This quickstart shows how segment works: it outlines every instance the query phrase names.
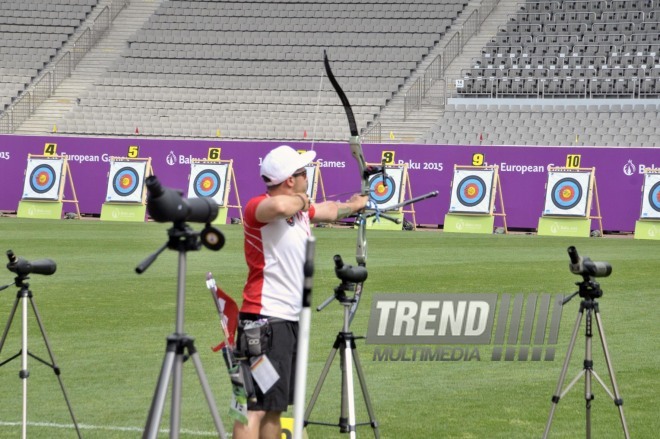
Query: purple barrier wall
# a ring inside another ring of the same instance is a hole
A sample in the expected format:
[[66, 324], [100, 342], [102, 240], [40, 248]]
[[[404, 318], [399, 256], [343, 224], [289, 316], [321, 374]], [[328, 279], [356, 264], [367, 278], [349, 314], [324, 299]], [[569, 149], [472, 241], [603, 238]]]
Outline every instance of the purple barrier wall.
[[[408, 163], [411, 194], [416, 196], [435, 190], [439, 191], [439, 196], [418, 203], [414, 207], [418, 224], [441, 225], [449, 208], [454, 165], [473, 165], [473, 154], [484, 154], [484, 164], [498, 165], [508, 228], [536, 229], [543, 209], [548, 166], [566, 166], [568, 155], [579, 155], [581, 168], [596, 168], [596, 185], [604, 230], [610, 231], [633, 231], [640, 212], [644, 167], [660, 167], [660, 149], [648, 148], [454, 146], [410, 145], [383, 145], [369, 144], [363, 146], [367, 162], [380, 163], [383, 151], [393, 151], [395, 163]], [[21, 197], [28, 154], [41, 155], [47, 143], [56, 143], [59, 156], [66, 153], [81, 213], [99, 214], [108, 188], [109, 156], [126, 157], [130, 146], [139, 146], [139, 157], [151, 157], [154, 172], [165, 186], [187, 191], [191, 159], [206, 159], [210, 148], [221, 148], [221, 159], [232, 159], [240, 199], [243, 204], [252, 196], [265, 190], [258, 173], [260, 160], [277, 143], [267, 142], [244, 142], [205, 140], [172, 140], [139, 138], [87, 138], [81, 137], [0, 135], [0, 210], [15, 211]], [[347, 199], [349, 194], [359, 190], [357, 166], [346, 143], [316, 143], [314, 148], [321, 163], [321, 172], [327, 197], [331, 199]], [[311, 143], [289, 143], [296, 149], [310, 149]], [[68, 181], [65, 186], [65, 199], [71, 198]], [[234, 187], [228, 203], [235, 204]], [[73, 211], [74, 207], [65, 203], [64, 211]], [[239, 213], [230, 211], [229, 217], [237, 217]], [[594, 203], [592, 215], [596, 212]]]

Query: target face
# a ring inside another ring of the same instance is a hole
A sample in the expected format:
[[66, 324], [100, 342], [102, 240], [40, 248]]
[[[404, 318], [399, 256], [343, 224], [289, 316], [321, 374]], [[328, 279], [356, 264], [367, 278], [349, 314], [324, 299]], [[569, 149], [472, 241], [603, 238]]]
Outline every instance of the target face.
[[640, 218], [644, 219], [648, 218], [652, 218], [656, 219], [660, 218], [660, 174], [645, 174], [643, 192], [641, 213]]
[[376, 175], [370, 177], [369, 182], [370, 197], [376, 204], [379, 210], [386, 210], [391, 206], [393, 206], [401, 202], [403, 193], [401, 189], [403, 182], [403, 168], [386, 169], [386, 176]]
[[50, 165], [42, 164], [35, 168], [32, 172], [30, 176], [30, 186], [34, 192], [42, 194], [49, 191], [54, 185], [56, 177], [54, 169]]
[[113, 180], [113, 188], [116, 193], [122, 196], [128, 196], [135, 192], [138, 187], [139, 180], [139, 176], [136, 170], [130, 167], [126, 167], [117, 171]]
[[549, 171], [544, 215], [577, 216], [587, 216], [587, 194], [588, 194], [591, 172], [557, 172]]
[[493, 188], [495, 172], [494, 169], [475, 170], [473, 169], [456, 169], [452, 185], [453, 189], [450, 205], [450, 212], [477, 213], [490, 214], [492, 209], [493, 202], [492, 198], [495, 192]]
[[573, 178], [563, 178], [553, 185], [551, 193], [552, 201], [558, 208], [566, 210], [573, 208], [579, 203], [583, 195], [581, 185]]
[[194, 184], [194, 192], [197, 197], [213, 197], [220, 189], [219, 185], [221, 181], [219, 175], [213, 170], [206, 170], [199, 173], [195, 179]]
[[220, 206], [226, 205], [228, 179], [227, 177], [229, 168], [227, 163], [195, 162], [191, 164], [191, 171], [188, 192], [188, 198], [196, 198], [207, 197], [211, 198]]
[[52, 159], [35, 159], [29, 158], [24, 185], [23, 198], [26, 199], [59, 200], [60, 194], [60, 187], [62, 180], [63, 162], [64, 158]]
[[144, 185], [144, 177], [146, 169], [146, 161], [113, 161], [110, 162], [110, 170], [106, 200], [108, 202], [137, 203], [142, 203], [143, 199]]
[[379, 175], [380, 176], [374, 176], [370, 181], [370, 189], [372, 198], [379, 204], [384, 204], [391, 200], [395, 193], [396, 186], [394, 180], [388, 174], [384, 177]]

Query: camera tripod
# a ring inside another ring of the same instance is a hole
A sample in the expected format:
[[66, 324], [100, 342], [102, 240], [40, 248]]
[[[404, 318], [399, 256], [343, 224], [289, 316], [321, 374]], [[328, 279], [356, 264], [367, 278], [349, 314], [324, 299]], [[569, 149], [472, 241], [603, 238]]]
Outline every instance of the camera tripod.
[[219, 436], [224, 439], [226, 434], [198, 353], [194, 345], [194, 338], [188, 336], [184, 332], [185, 279], [186, 269], [186, 256], [188, 251], [199, 250], [201, 246], [198, 233], [196, 233], [184, 223], [176, 223], [168, 232], [169, 239], [167, 243], [137, 267], [136, 271], [140, 274], [145, 271], [161, 252], [167, 248], [178, 251], [178, 276], [175, 332], [167, 337], [166, 351], [161, 370], [143, 434], [143, 438], [156, 439], [163, 412], [168, 386], [172, 380], [170, 424], [170, 438], [179, 438], [181, 416], [182, 370], [184, 360], [189, 357], [193, 362], [212, 417]]
[[[585, 381], [586, 423], [586, 438], [591, 439], [591, 407], [594, 396], [592, 392], [592, 377], [596, 379], [614, 402], [617, 407], [625, 439], [630, 438], [623, 410], [623, 400], [620, 395], [615, 377], [601, 320], [597, 298], [603, 296], [599, 284], [585, 276], [584, 282], [578, 282], [579, 290], [564, 300], [563, 305], [579, 294], [582, 299], [579, 310], [557, 387], [552, 399], [552, 405], [543, 438], [547, 439], [556, 407], [560, 400], [584, 374]], [[562, 391], [578, 332], [586, 312], [585, 329], [585, 358], [583, 364], [583, 369], [567, 387]], [[592, 350], [593, 330], [592, 321], [594, 316], [612, 386], [613, 392], [611, 392], [600, 377], [593, 369]]]
[[[379, 438], [378, 422], [376, 421], [363, 370], [360, 363], [355, 340], [363, 337], [357, 337], [350, 331], [351, 313], [351, 308], [356, 301], [355, 297], [348, 297], [345, 293], [353, 287], [353, 283], [362, 282], [367, 278], [366, 268], [361, 266], [355, 267], [344, 265], [339, 255], [335, 256], [336, 272], [342, 282], [335, 290], [334, 295], [329, 298], [317, 308], [318, 312], [335, 299], [343, 306], [343, 323], [342, 330], [338, 333], [305, 413], [304, 420], [305, 425], [312, 424], [330, 426], [338, 426], [341, 433], [348, 433], [351, 439], [356, 438], [356, 427], [362, 425], [372, 425], [375, 437]], [[341, 384], [341, 406], [339, 422], [334, 424], [324, 422], [310, 421], [309, 418], [316, 402], [333, 361], [338, 351], [340, 352]], [[354, 364], [369, 418], [369, 422], [356, 423], [353, 370]]]
[[[23, 381], [22, 416], [22, 438], [26, 438], [27, 430], [27, 384], [29, 373], [27, 361], [29, 356], [52, 368], [57, 378], [74, 425], [78, 438], [82, 437], [76, 420], [60, 374], [60, 369], [57, 365], [39, 313], [28, 283], [24, 281], [30, 278], [27, 275], [19, 273], [15, 280], [15, 284], [19, 289], [15, 300], [7, 323], [0, 342], [0, 353], [3, 348], [14, 317], [18, 308], [18, 304], [22, 301], [22, 346], [20, 351], [15, 355], [0, 363], [0, 368], [21, 355], [21, 370], [18, 375]], [[28, 347], [28, 326], [27, 322], [28, 314], [28, 299], [34, 314], [38, 325], [50, 359], [50, 363], [29, 352]]]

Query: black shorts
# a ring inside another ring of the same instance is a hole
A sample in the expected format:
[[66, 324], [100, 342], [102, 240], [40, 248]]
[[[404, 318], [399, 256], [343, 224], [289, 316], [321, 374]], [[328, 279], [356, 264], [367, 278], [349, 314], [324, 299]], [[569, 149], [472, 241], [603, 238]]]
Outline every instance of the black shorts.
[[[264, 394], [255, 383], [257, 398], [256, 403], [248, 403], [248, 409], [255, 411], [270, 411], [285, 412], [294, 401], [294, 392], [298, 326], [298, 322], [276, 319], [270, 323], [272, 330], [269, 351], [266, 355], [279, 375], [277, 382]], [[240, 334], [242, 325], [239, 325], [239, 332], [237, 340], [241, 340]], [[244, 314], [240, 317], [243, 321]]]

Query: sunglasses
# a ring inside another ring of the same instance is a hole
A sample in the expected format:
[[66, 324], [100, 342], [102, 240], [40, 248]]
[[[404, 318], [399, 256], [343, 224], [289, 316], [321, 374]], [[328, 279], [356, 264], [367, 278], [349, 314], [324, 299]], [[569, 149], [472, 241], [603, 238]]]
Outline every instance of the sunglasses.
[[303, 170], [296, 173], [292, 174], [293, 177], [297, 177], [301, 176], [305, 178], [307, 177], [307, 173], [306, 169], [303, 169]]

